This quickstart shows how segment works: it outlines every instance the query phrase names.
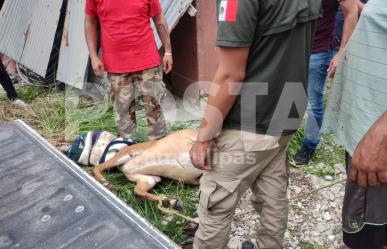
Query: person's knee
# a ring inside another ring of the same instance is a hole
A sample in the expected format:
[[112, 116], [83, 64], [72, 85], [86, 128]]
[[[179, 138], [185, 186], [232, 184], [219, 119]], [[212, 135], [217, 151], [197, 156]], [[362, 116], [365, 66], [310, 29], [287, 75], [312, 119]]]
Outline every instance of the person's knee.
[[259, 192], [255, 193], [253, 200], [258, 200], [261, 206], [262, 211], [262, 215], [268, 214], [270, 216], [275, 216], [280, 219], [287, 218], [288, 212], [288, 208], [287, 187], [287, 183], [283, 183], [279, 184], [272, 183], [273, 187], [262, 189], [261, 188]]
[[238, 200], [239, 195], [238, 186], [240, 181], [230, 182], [225, 183], [213, 181], [205, 181], [201, 183], [200, 190], [199, 213], [200, 223], [199, 228], [195, 236], [194, 248], [203, 249], [211, 248], [218, 249], [224, 248], [227, 243], [231, 227], [231, 222]]
[[323, 103], [322, 102], [320, 103], [317, 101], [313, 102], [315, 103], [311, 103], [307, 110], [308, 116], [308, 118], [319, 118], [323, 115], [324, 111]]
[[322, 108], [323, 104], [323, 89], [321, 92], [321, 89], [316, 86], [317, 87], [313, 90], [313, 94], [309, 94], [308, 101], [308, 109], [311, 110], [318, 109]]

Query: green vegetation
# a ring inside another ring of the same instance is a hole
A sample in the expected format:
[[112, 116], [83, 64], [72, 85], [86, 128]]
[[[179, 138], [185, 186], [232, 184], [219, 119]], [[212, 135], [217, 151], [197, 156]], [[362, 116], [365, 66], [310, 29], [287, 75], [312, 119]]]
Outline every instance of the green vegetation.
[[[311, 160], [307, 166], [298, 167], [303, 173], [313, 174], [321, 177], [326, 175], [335, 176], [336, 173], [335, 166], [337, 164], [344, 164], [345, 158], [345, 153], [343, 149], [336, 145], [333, 140], [334, 140], [332, 135], [325, 135], [322, 140], [316, 151], [314, 156]], [[302, 144], [302, 140], [304, 136], [304, 132], [301, 127], [294, 136], [289, 146], [289, 154], [291, 159], [301, 148]]]
[[[179, 218], [173, 217], [167, 217], [163, 215], [157, 207], [157, 203], [152, 202], [140, 199], [134, 196], [133, 191], [135, 185], [127, 180], [120, 172], [110, 172], [105, 175], [108, 180], [115, 188], [117, 196], [125, 202], [132, 208], [144, 217], [160, 230], [177, 243], [184, 242], [185, 236], [181, 233], [181, 229], [186, 226], [188, 222]], [[184, 185], [175, 181], [165, 180], [156, 186], [153, 191], [154, 193], [181, 200], [184, 204], [184, 208], [182, 214], [192, 217], [196, 217], [196, 205], [198, 201], [197, 188], [192, 186]]]
[[309, 243], [309, 242], [301, 240], [299, 243], [301, 248], [304, 249], [329, 249], [329, 246], [317, 246]]
[[19, 98], [28, 103], [33, 101], [34, 100], [39, 97], [43, 97], [48, 95], [50, 91], [47, 87], [48, 91], [43, 87], [42, 86], [30, 85], [26, 85], [24, 86], [17, 89], [19, 90], [17, 90]]
[[292, 210], [297, 211], [302, 211], [306, 209], [303, 207], [298, 206], [298, 205], [293, 204], [288, 207]]

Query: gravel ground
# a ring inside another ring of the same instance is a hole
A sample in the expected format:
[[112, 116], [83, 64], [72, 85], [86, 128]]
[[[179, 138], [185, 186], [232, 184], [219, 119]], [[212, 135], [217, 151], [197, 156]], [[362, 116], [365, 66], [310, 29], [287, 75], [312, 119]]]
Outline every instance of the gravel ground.
[[[340, 183], [331, 187], [323, 189], [310, 195], [302, 197], [296, 200], [289, 201], [289, 218], [288, 229], [285, 236], [285, 248], [292, 249], [313, 249], [311, 248], [321, 249], [342, 248], [341, 237], [342, 239], [341, 224], [341, 211], [343, 200], [345, 183]], [[290, 185], [289, 190], [289, 198], [302, 194], [307, 193], [314, 189], [331, 184], [341, 179], [345, 179], [345, 168], [341, 165], [336, 165], [336, 177], [325, 177], [325, 179], [312, 175], [306, 175], [296, 169], [291, 169]], [[238, 241], [251, 240], [254, 238], [255, 228], [260, 216], [255, 212], [251, 212], [240, 217], [235, 218], [232, 227], [232, 234], [229, 246], [230, 249], [236, 249]], [[249, 199], [251, 192], [248, 192], [242, 199], [236, 211], [236, 214], [252, 209]]]

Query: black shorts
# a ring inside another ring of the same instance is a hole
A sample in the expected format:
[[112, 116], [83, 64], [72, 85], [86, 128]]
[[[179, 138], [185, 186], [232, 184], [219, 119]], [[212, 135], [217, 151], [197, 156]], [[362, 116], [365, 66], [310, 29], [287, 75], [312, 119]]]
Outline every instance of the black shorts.
[[365, 225], [363, 229], [360, 232], [351, 234], [343, 232], [343, 239], [345, 244], [352, 249], [381, 249], [385, 246], [387, 246], [387, 225], [381, 226], [377, 226]]

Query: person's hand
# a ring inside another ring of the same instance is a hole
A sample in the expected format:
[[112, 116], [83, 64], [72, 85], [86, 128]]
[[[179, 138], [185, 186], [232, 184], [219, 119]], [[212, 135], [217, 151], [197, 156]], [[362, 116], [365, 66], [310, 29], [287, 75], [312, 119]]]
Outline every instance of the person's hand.
[[342, 53], [340, 50], [333, 58], [331, 62], [327, 71], [328, 73], [328, 78], [334, 78], [336, 71], [337, 67], [339, 64], [342, 54]]
[[168, 74], [172, 71], [173, 63], [173, 58], [171, 54], [169, 52], [168, 54], [166, 53], [163, 58], [163, 61], [164, 71], [167, 75]]
[[209, 156], [212, 149], [213, 143], [212, 141], [206, 141], [204, 142], [196, 141], [193, 145], [190, 151], [190, 155], [191, 161], [194, 166], [195, 167], [201, 170], [205, 170], [210, 171], [212, 170], [212, 166], [209, 164], [207, 160]]
[[360, 142], [357, 147], [354, 153], [352, 160], [352, 169], [350, 173], [350, 178], [360, 186], [365, 187], [370, 187], [378, 186], [381, 184], [387, 184], [387, 146], [386, 148], [387, 136], [386, 127], [383, 126], [383, 122], [377, 122], [367, 133]]
[[102, 62], [99, 58], [100, 57], [96, 56], [91, 58], [91, 62], [93, 70], [96, 76], [102, 78], [105, 70], [104, 66]]

